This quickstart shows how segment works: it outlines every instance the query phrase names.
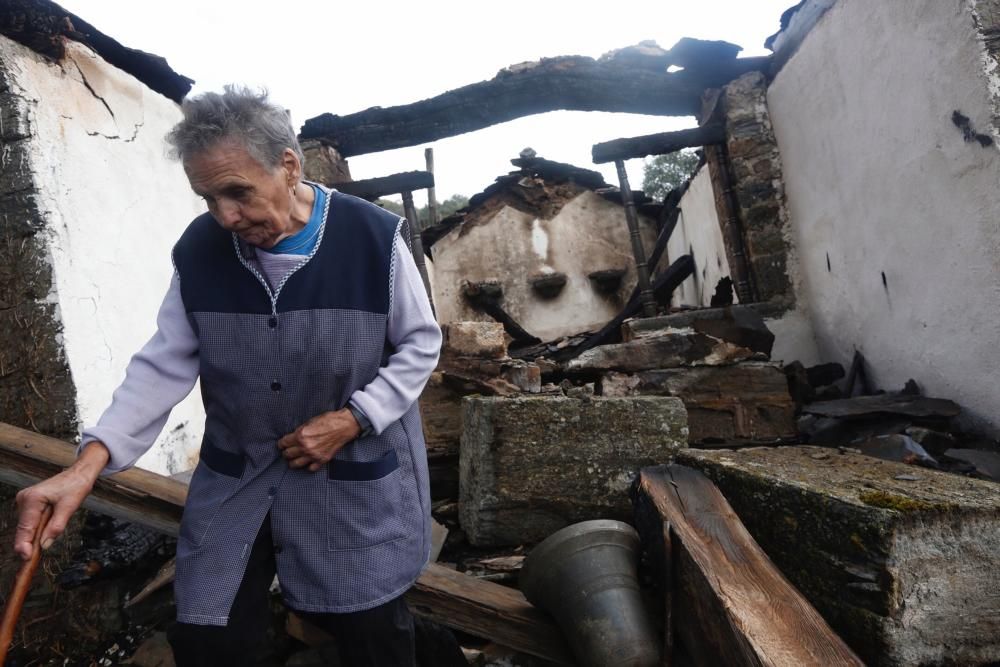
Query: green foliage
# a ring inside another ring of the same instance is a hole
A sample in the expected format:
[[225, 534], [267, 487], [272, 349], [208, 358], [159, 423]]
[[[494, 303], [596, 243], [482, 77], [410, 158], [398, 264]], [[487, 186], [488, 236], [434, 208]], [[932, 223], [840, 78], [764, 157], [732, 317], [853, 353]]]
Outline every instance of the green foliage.
[[697, 153], [693, 150], [686, 149], [670, 154], [660, 155], [646, 161], [644, 167], [643, 190], [646, 195], [660, 202], [671, 190], [681, 185], [692, 176], [699, 161]]
[[[460, 209], [468, 205], [469, 200], [466, 196], [455, 194], [444, 201], [438, 203], [438, 215], [441, 220], [451, 215]], [[386, 209], [400, 216], [404, 216], [404, 209], [402, 203], [391, 200], [383, 199], [379, 199], [376, 203]], [[422, 225], [426, 227], [429, 223], [429, 210], [426, 205], [419, 208], [417, 212]]]

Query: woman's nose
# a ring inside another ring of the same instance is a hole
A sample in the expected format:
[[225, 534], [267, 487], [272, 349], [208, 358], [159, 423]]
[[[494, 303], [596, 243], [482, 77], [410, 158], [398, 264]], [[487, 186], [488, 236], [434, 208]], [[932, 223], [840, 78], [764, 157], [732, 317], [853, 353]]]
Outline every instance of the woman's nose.
[[215, 211], [212, 212], [219, 223], [225, 229], [230, 230], [236, 226], [241, 220], [242, 216], [239, 204], [232, 200], [224, 198], [219, 198], [216, 202]]

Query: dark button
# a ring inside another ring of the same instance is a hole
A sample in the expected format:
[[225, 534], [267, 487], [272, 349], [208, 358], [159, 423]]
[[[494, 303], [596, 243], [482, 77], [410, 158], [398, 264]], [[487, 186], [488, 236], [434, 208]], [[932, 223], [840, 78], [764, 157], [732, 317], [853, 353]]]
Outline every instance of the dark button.
[[276, 392], [281, 390], [281, 383], [277, 381], [273, 381], [270, 386], [271, 390]]
[[273, 486], [271, 487], [270, 487], [268, 492], [271, 497], [275, 496], [277, 492], [277, 488]]
[[280, 544], [275, 544], [273, 550], [275, 554], [279, 554], [282, 552], [283, 548]]
[[271, 328], [276, 328], [278, 323], [277, 318], [275, 317], [270, 317], [268, 321], [268, 326]]

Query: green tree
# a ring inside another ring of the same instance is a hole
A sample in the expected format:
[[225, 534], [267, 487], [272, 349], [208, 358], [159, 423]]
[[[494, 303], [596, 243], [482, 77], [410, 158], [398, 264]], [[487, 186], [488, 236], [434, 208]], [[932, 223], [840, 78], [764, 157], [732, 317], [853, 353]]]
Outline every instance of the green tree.
[[699, 162], [699, 157], [694, 150], [686, 149], [669, 154], [656, 156], [646, 161], [644, 165], [643, 190], [646, 195], [658, 201], [662, 200], [670, 191], [681, 185], [692, 176]]
[[[438, 215], [441, 220], [451, 215], [460, 209], [468, 205], [469, 199], [463, 195], [455, 194], [444, 201], [438, 203]], [[403, 216], [404, 212], [403, 205], [399, 202], [386, 199], [379, 199], [376, 203], [397, 215]], [[419, 208], [417, 213], [422, 225], [425, 227], [429, 224], [429, 209], [426, 205]]]

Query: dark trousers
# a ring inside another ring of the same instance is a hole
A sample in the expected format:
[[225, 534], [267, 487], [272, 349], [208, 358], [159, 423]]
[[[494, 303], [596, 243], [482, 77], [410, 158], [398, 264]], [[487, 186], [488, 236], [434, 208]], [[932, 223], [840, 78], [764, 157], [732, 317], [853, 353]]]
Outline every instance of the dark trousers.
[[[174, 654], [177, 667], [251, 667], [255, 664], [261, 641], [266, 634], [271, 621], [268, 591], [276, 571], [270, 528], [270, 516], [264, 522], [252, 548], [245, 574], [231, 609], [227, 627], [176, 623], [168, 633], [168, 639]], [[335, 637], [342, 667], [411, 667], [415, 665], [414, 622], [404, 600], [401, 596], [389, 602], [368, 610], [348, 614], [298, 613], [307, 620]]]

